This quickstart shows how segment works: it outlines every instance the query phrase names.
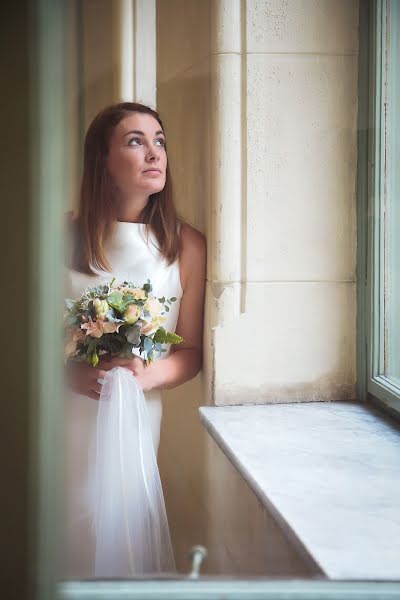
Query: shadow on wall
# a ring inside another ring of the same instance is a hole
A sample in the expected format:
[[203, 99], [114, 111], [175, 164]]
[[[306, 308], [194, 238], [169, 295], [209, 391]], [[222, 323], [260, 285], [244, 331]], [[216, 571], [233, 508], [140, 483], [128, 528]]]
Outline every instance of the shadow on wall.
[[200, 422], [198, 413], [199, 401], [203, 396], [202, 374], [199, 374], [192, 380], [174, 389], [163, 391], [163, 416], [158, 460], [177, 567], [180, 572], [187, 573], [190, 569], [189, 555], [191, 547], [197, 544], [207, 545], [207, 525], [209, 517], [204, 484], [207, 466], [205, 447], [207, 434]]
[[[209, 67], [210, 45], [209, 34], [210, 12], [210, 2], [193, 0], [158, 1], [156, 6], [157, 24], [157, 108], [164, 123], [167, 139], [169, 165], [173, 181], [176, 206], [179, 214], [197, 229], [206, 233], [207, 227], [209, 188], [209, 137], [210, 71]], [[207, 530], [211, 520], [209, 512], [211, 507], [207, 494], [206, 481], [208, 466], [206, 452], [207, 435], [199, 421], [198, 406], [206, 404], [204, 377], [202, 371], [192, 380], [172, 390], [163, 390], [163, 417], [158, 457], [178, 571], [186, 573], [190, 570], [189, 554], [191, 547], [197, 544], [207, 545]]]

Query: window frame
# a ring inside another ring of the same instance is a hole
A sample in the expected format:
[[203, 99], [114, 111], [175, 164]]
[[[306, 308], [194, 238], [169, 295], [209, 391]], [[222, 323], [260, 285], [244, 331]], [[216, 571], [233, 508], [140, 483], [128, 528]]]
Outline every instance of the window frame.
[[[360, 29], [359, 121], [358, 140], [359, 163], [358, 176], [358, 305], [358, 386], [360, 399], [371, 402], [398, 420], [400, 416], [400, 388], [388, 377], [384, 375], [385, 327], [384, 301], [385, 279], [385, 206], [387, 189], [391, 189], [390, 181], [386, 181], [384, 176], [387, 157], [386, 114], [385, 107], [388, 81], [386, 64], [388, 51], [387, 19], [395, 0], [371, 0], [368, 13], [364, 15], [365, 3], [360, 2], [360, 25], [362, 18], [368, 35], [363, 37]], [[389, 70], [400, 67], [397, 57], [390, 56]], [[399, 23], [396, 27], [398, 36]], [[390, 27], [395, 28], [391, 22]]]

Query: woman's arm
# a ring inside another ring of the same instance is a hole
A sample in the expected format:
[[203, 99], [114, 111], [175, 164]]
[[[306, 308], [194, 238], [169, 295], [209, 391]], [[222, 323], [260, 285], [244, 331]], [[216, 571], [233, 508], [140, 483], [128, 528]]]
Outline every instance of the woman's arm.
[[182, 251], [180, 261], [180, 270], [183, 293], [180, 304], [176, 332], [185, 340], [180, 344], [171, 347], [171, 354], [165, 359], [155, 361], [145, 368], [142, 358], [136, 357], [132, 359], [124, 359], [114, 358], [100, 367], [107, 370], [118, 365], [129, 367], [145, 391], [153, 389], [169, 389], [177, 386], [193, 378], [201, 370], [203, 359], [203, 330], [207, 253], [205, 236], [186, 223], [182, 228]]
[[194, 377], [202, 369], [203, 357], [203, 331], [207, 252], [205, 235], [185, 224], [182, 228], [182, 255], [180, 261], [183, 295], [181, 299], [178, 320], [176, 328], [176, 333], [185, 339], [182, 343], [171, 347], [171, 353], [169, 357], [163, 360], [152, 363], [149, 367], [148, 377], [153, 389], [168, 389], [177, 386]]

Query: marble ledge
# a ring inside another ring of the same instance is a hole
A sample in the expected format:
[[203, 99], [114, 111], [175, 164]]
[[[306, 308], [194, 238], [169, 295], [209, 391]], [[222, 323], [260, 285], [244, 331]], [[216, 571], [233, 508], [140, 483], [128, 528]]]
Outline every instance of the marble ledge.
[[200, 418], [206, 429], [247, 482], [267, 509], [273, 515], [308, 562], [311, 558], [319, 570], [330, 579], [399, 580], [400, 573], [400, 426], [371, 406], [358, 402], [343, 401], [240, 406], [200, 407]]

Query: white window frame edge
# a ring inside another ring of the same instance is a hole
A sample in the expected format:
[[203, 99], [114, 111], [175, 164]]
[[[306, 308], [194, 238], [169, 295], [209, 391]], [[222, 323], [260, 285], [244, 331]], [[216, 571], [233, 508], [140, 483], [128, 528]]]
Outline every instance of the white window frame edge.
[[368, 168], [368, 202], [367, 206], [368, 224], [367, 295], [366, 326], [365, 324], [367, 348], [366, 356], [367, 364], [366, 374], [368, 399], [396, 418], [400, 418], [400, 388], [388, 377], [384, 375], [384, 292], [385, 288], [384, 273], [385, 247], [384, 248], [386, 188], [384, 178], [386, 157], [385, 150], [386, 144], [385, 125], [386, 113], [384, 109], [388, 82], [386, 76], [387, 44], [387, 31], [388, 5], [394, 0], [372, 0], [370, 7], [370, 78], [369, 95], [371, 102], [369, 113]]

